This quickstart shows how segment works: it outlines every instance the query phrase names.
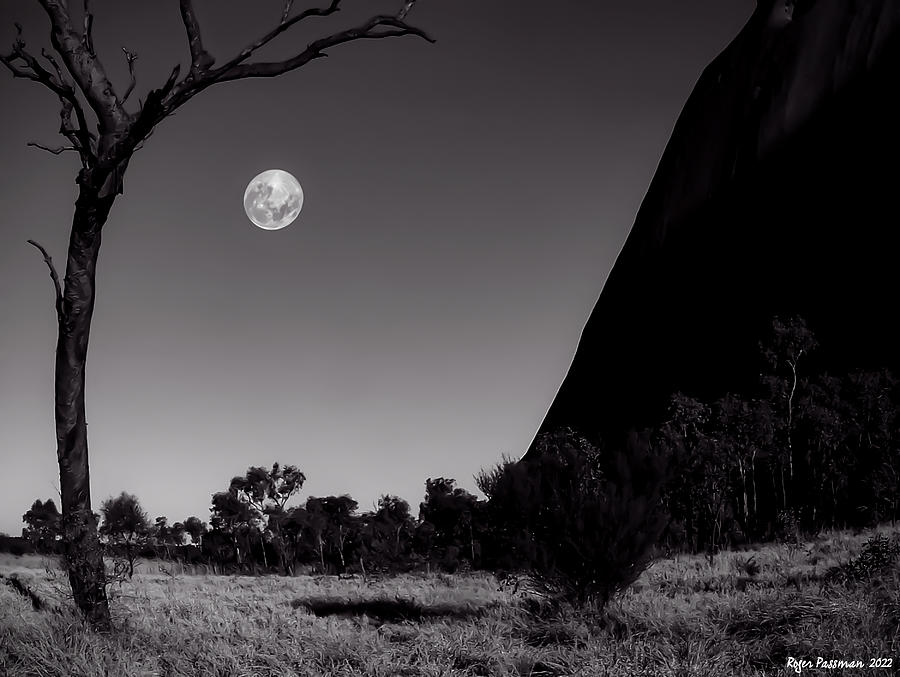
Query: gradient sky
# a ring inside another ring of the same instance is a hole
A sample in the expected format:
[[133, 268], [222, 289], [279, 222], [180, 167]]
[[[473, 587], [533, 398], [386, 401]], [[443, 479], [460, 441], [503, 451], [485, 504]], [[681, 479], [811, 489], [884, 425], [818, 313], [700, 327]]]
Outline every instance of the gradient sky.
[[[200, 95], [160, 127], [133, 160], [104, 234], [88, 363], [87, 412], [94, 505], [123, 490], [136, 494], [151, 516], [208, 518], [209, 498], [252, 465], [297, 464], [309, 477], [300, 496], [350, 493], [367, 510], [382, 492], [401, 495], [417, 511], [427, 477], [450, 476], [471, 492], [478, 469], [525, 451], [567, 371], [585, 322], [623, 243], [681, 107], [704, 67], [734, 37], [754, 7], [749, 0], [609, 2], [593, 0], [420, 0], [409, 19], [438, 38], [436, 46], [411, 37], [349, 44], [285, 77], [221, 84]], [[51, 383], [56, 335], [51, 283], [40, 255], [24, 241], [33, 238], [45, 245], [63, 271], [78, 160], [25, 147], [28, 140], [57, 145], [58, 103], [46, 89], [0, 70], [0, 319], [0, 531], [19, 534], [22, 515], [36, 498], [58, 497]], [[95, 44], [121, 92], [127, 79], [121, 45], [137, 53], [138, 95], [162, 83], [175, 61], [187, 62], [187, 48], [176, 3], [96, 0]], [[280, 2], [197, 2], [206, 45], [222, 61], [269, 28], [279, 15]], [[284, 231], [253, 228], [241, 209], [243, 192], [252, 176], [267, 168], [284, 168], [301, 180], [306, 199], [300, 218]], [[346, 11], [285, 36], [264, 56], [285, 57], [293, 46], [402, 3], [346, 0]], [[7, 52], [18, 20], [34, 53], [46, 42], [47, 22], [34, 0], [3, 0], [0, 46]]]

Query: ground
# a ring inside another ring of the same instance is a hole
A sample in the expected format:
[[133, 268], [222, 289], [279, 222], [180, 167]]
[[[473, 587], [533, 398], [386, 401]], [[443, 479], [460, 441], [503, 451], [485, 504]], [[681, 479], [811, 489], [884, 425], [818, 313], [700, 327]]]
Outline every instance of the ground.
[[[0, 675], [81, 676], [119, 675], [250, 676], [490, 676], [769, 675], [890, 675], [900, 666], [900, 572], [896, 567], [869, 579], [825, 581], [823, 573], [854, 558], [873, 533], [832, 532], [801, 544], [761, 546], [747, 551], [720, 553], [711, 564], [705, 557], [683, 556], [657, 561], [630, 590], [616, 599], [601, 622], [573, 611], [552, 612], [543, 608], [531, 592], [500, 586], [492, 576], [405, 576], [375, 580], [304, 577], [221, 577], [189, 574], [146, 562], [132, 580], [112, 587], [115, 632], [103, 637], [85, 629], [65, 597], [65, 576], [44, 567], [51, 562], [36, 556], [0, 556], [0, 574], [19, 579], [44, 600], [49, 608], [35, 611], [31, 601], [8, 585], [0, 585]], [[815, 667], [817, 660], [862, 660], [862, 668]], [[869, 667], [873, 659], [893, 659], [892, 667]]]

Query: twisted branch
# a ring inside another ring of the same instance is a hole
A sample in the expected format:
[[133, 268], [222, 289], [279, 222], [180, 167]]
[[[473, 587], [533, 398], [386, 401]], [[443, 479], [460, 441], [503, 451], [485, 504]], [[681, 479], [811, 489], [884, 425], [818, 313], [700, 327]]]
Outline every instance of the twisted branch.
[[[83, 166], [87, 168], [94, 163], [93, 137], [88, 128], [86, 116], [72, 84], [65, 76], [57, 60], [44, 49], [41, 53], [53, 69], [52, 73], [46, 68], [26, 49], [26, 45], [22, 37], [22, 26], [16, 22], [17, 35], [10, 53], [5, 55], [0, 54], [0, 60], [16, 78], [29, 79], [43, 85], [56, 95], [61, 104], [60, 116], [61, 122], [59, 131], [70, 143], [73, 148], [79, 152]], [[74, 111], [77, 124], [71, 119]]]
[[[397, 15], [377, 15], [358, 26], [331, 34], [310, 43], [291, 58], [272, 62], [247, 62], [253, 55], [286, 31], [309, 18], [330, 16], [339, 11], [342, 0], [321, 0], [323, 4], [292, 15], [294, 0], [283, 0], [281, 16], [278, 24], [217, 68], [212, 67], [216, 60], [206, 51], [192, 0], [178, 0], [191, 57], [189, 72], [179, 82], [180, 68], [176, 66], [163, 86], [150, 91], [136, 114], [128, 114], [123, 105], [136, 88], [134, 63], [138, 56], [123, 47], [131, 79], [123, 97], [119, 98], [94, 50], [92, 35], [93, 17], [91, 0], [83, 0], [82, 32], [73, 29], [68, 0], [37, 0], [51, 21], [51, 41], [65, 68], [49, 53], [41, 51], [49, 67], [45, 67], [27, 51], [21, 38], [21, 26], [11, 53], [0, 58], [14, 76], [31, 79], [45, 85], [58, 96], [62, 104], [60, 132], [71, 144], [57, 149], [35, 143], [31, 145], [56, 154], [73, 149], [79, 152], [86, 172], [83, 179], [98, 185], [121, 192], [121, 176], [132, 154], [152, 133], [156, 125], [195, 95], [213, 84], [246, 78], [273, 77], [298, 69], [313, 60], [327, 56], [326, 51], [337, 45], [364, 39], [379, 39], [411, 35], [435, 42], [426, 32], [407, 23], [405, 18], [418, 0], [407, 0]], [[79, 97], [79, 92], [96, 115], [99, 135], [91, 135]], [[115, 177], [114, 185], [107, 186], [110, 175]]]
[[71, 146], [49, 147], [36, 142], [28, 142], [26, 145], [30, 147], [34, 147], [51, 153], [55, 155], [58, 155], [66, 151], [78, 151], [77, 147]]
[[82, 45], [91, 56], [96, 56], [93, 43], [92, 32], [94, 17], [90, 7], [92, 0], [83, 0], [83, 22]]
[[78, 87], [98, 119], [102, 133], [113, 132], [124, 128], [129, 118], [120, 101], [100, 59], [95, 53], [92, 38], [93, 17], [90, 0], [84, 0], [83, 32], [79, 34], [73, 26], [68, 0], [38, 0], [51, 22], [51, 42], [55, 50], [59, 54]]
[[[404, 23], [392, 16], [375, 16], [360, 27], [339, 32], [312, 42], [299, 54], [287, 60], [276, 62], [258, 62], [236, 65], [226, 70], [218, 69], [210, 74], [215, 83], [240, 79], [260, 77], [274, 77], [302, 67], [311, 60], [326, 56], [324, 50], [337, 45], [363, 39], [377, 39], [410, 35], [414, 35], [433, 43], [435, 41], [423, 31]], [[375, 30], [383, 27], [391, 27], [387, 30]]]
[[404, 6], [398, 14], [397, 19], [402, 21], [413, 8], [417, 0], [407, 0]]
[[131, 52], [123, 46], [122, 49], [126, 59], [130, 76], [130, 83], [122, 98], [122, 103], [125, 103], [136, 86], [136, 80], [134, 63], [138, 58], [136, 53]]
[[60, 280], [54, 265], [50, 256], [44, 247], [36, 241], [30, 239], [26, 242], [37, 248], [43, 256], [45, 262], [49, 269], [51, 278], [53, 282], [55, 291], [55, 304], [57, 315], [60, 320], [64, 319], [63, 300], [63, 295]]
[[256, 41], [246, 47], [234, 57], [215, 72], [224, 72], [246, 60], [254, 53], [293, 26], [311, 17], [326, 17], [339, 11], [339, 7], [342, 0], [332, 0], [329, 6], [324, 8], [310, 8], [291, 18], [288, 18], [292, 2], [286, 2], [281, 21], [278, 25]]
[[[327, 56], [325, 50], [340, 44], [365, 39], [378, 39], [411, 35], [419, 37], [431, 43], [436, 41], [425, 32], [405, 22], [405, 17], [417, 0], [406, 0], [405, 5], [397, 15], [379, 15], [371, 18], [360, 26], [335, 33], [314, 41], [293, 57], [277, 62], [245, 62], [256, 52], [292, 27], [309, 18], [330, 16], [339, 11], [342, 0], [331, 0], [327, 6], [313, 7], [290, 17], [293, 0], [284, 0], [280, 23], [245, 48], [218, 68], [196, 69], [173, 89], [164, 106], [167, 115], [201, 91], [213, 84], [242, 79], [261, 77], [274, 77], [297, 69], [315, 59]], [[180, 0], [183, 10], [188, 10], [184, 22], [190, 41], [196, 40], [199, 45], [199, 30], [190, 0]]]
[[62, 82], [65, 81], [65, 77], [63, 76], [62, 71], [58, 62], [53, 55], [48, 52], [45, 48], [42, 48], [41, 53], [44, 58], [49, 62], [54, 69], [57, 76], [58, 81]]
[[282, 16], [281, 17], [281, 22], [283, 23], [288, 20], [293, 4], [293, 0], [284, 0]]
[[190, 73], [195, 77], [213, 65], [214, 59], [203, 47], [199, 23], [197, 20], [192, 0], [180, 0], [180, 12], [187, 35], [191, 59]]

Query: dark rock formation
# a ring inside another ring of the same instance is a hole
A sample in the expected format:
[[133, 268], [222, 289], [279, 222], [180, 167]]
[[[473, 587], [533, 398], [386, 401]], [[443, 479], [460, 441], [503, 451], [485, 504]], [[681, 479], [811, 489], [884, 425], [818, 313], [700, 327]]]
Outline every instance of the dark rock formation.
[[585, 328], [569, 372], [539, 431], [570, 425], [591, 436], [617, 437], [628, 429], [657, 421], [671, 392], [680, 390], [706, 398], [755, 385], [760, 367], [757, 345], [773, 314], [798, 314], [806, 318], [822, 346], [817, 359], [831, 370], [881, 366], [900, 367], [900, 322], [895, 318], [900, 277], [900, 209], [900, 0], [760, 0], [753, 16], [735, 40], [704, 71], [679, 118], [631, 232]]

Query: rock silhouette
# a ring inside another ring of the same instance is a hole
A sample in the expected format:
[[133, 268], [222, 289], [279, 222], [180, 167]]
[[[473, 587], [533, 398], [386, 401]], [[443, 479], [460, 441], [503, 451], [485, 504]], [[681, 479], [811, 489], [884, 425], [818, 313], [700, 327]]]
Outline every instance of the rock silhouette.
[[761, 0], [749, 21], [732, 43], [705, 69], [680, 116], [626, 242], [582, 334], [572, 365], [538, 433], [565, 426], [610, 439], [658, 421], [670, 393], [680, 390], [705, 398], [754, 385], [760, 372], [757, 344], [774, 314], [798, 314], [807, 319], [822, 347], [815, 358], [830, 369], [900, 367], [900, 323], [897, 318], [900, 168], [900, 0]]

